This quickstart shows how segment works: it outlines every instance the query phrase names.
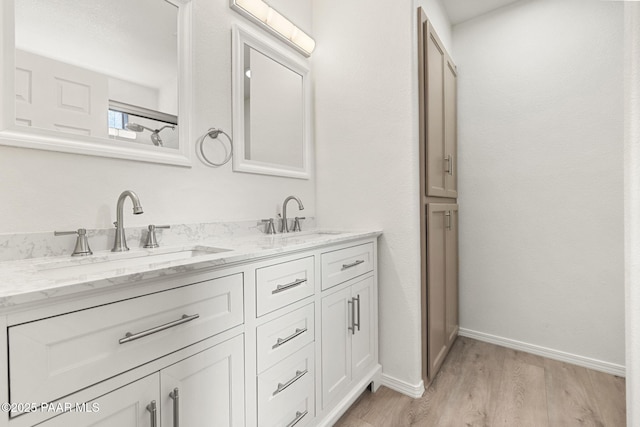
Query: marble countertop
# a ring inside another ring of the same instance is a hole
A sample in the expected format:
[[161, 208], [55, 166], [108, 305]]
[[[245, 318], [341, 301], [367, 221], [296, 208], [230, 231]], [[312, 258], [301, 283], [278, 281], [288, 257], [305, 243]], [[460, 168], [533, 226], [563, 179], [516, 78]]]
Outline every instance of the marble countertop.
[[[343, 232], [314, 230], [300, 233], [214, 238], [187, 244], [161, 247], [156, 249], [132, 249], [128, 252], [114, 253], [107, 251], [97, 252], [90, 256], [84, 257], [57, 256], [0, 262], [0, 309], [69, 294], [171, 275], [254, 260], [265, 257], [314, 248], [326, 245], [379, 236], [382, 231], [355, 231]], [[215, 253], [212, 249], [221, 250]]]

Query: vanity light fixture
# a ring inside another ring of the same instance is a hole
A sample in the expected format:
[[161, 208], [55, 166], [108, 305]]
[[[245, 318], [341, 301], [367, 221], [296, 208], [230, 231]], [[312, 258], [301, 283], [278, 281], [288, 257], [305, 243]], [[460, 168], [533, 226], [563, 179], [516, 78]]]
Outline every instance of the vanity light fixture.
[[316, 43], [313, 38], [297, 27], [285, 17], [272, 8], [262, 0], [230, 0], [230, 7], [244, 16], [253, 21], [263, 25], [264, 28], [280, 37], [290, 44], [298, 51], [308, 58], [313, 51]]

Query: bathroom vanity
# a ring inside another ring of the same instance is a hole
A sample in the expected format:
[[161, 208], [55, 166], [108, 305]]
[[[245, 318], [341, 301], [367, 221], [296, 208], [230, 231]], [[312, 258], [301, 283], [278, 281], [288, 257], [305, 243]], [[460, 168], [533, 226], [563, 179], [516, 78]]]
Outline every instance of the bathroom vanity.
[[135, 249], [123, 254], [98, 253], [89, 257], [52, 257], [0, 263], [1, 339], [9, 344], [0, 350], [0, 402], [5, 402], [0, 426], [162, 426], [278, 426], [331, 426], [369, 384], [375, 389], [379, 384], [377, 300], [377, 232], [347, 233], [305, 232], [271, 236], [261, 235], [147, 250]]

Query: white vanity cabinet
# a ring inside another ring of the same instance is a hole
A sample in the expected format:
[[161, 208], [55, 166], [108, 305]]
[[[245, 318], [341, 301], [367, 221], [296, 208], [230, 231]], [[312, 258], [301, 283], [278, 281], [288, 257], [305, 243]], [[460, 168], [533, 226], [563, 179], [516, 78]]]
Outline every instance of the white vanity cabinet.
[[161, 396], [160, 400], [162, 427], [179, 427], [244, 426], [244, 351], [243, 336], [240, 335], [168, 367], [160, 371]]
[[40, 424], [44, 427], [94, 426], [107, 427], [133, 427], [150, 426], [179, 427], [244, 426], [244, 416], [243, 337], [240, 335], [165, 368], [156, 373], [124, 386], [83, 405], [87, 410], [64, 413]]
[[[3, 394], [14, 407], [10, 416], [0, 422], [0, 426], [25, 427], [42, 423], [46, 426], [132, 426], [153, 427], [202, 426], [245, 427], [244, 352], [244, 273], [238, 268], [143, 282], [127, 289], [63, 301], [9, 314], [6, 328], [9, 389]], [[24, 404], [47, 402], [45, 411]], [[179, 417], [174, 419], [177, 409]]]
[[[8, 344], [0, 347], [0, 403], [14, 404], [13, 412], [2, 414], [0, 427], [56, 426], [219, 427], [315, 427], [332, 425], [371, 382], [376, 389], [382, 371], [378, 361], [376, 233], [362, 237], [308, 245], [303, 249], [268, 253], [234, 261], [147, 279], [136, 276], [130, 283], [104, 288], [88, 286], [85, 290], [66, 296], [47, 298], [22, 306], [6, 306], [0, 314], [0, 339]], [[42, 402], [55, 409], [30, 411], [19, 403]]]
[[374, 336], [375, 326], [373, 293], [373, 277], [370, 276], [343, 289], [335, 292], [323, 298], [322, 303], [322, 400], [324, 408], [331, 405], [338, 398], [344, 395], [354, 381], [360, 379], [374, 363], [376, 350], [374, 346], [377, 342]]
[[[122, 387], [85, 404], [89, 410], [66, 412], [46, 421], [40, 425], [44, 427], [63, 427], [91, 425], [93, 427], [109, 427], [113, 426], [124, 427], [130, 427], [151, 426], [151, 417], [157, 417], [159, 413], [159, 408], [157, 404], [160, 400], [159, 389], [160, 384], [158, 375], [154, 374]], [[155, 413], [150, 412], [152, 402], [156, 402], [156, 409]]]
[[[377, 293], [373, 271], [373, 263], [369, 263], [370, 270], [359, 276], [323, 293], [322, 302], [322, 408], [330, 407], [338, 399], [346, 394], [352, 384], [367, 374], [367, 369], [375, 365], [377, 361]], [[351, 277], [350, 266], [362, 259], [372, 258], [373, 245], [362, 245], [327, 254], [323, 254], [323, 258], [338, 259], [343, 258], [345, 262], [341, 262], [344, 279]], [[349, 259], [355, 252], [358, 256], [356, 260]]]

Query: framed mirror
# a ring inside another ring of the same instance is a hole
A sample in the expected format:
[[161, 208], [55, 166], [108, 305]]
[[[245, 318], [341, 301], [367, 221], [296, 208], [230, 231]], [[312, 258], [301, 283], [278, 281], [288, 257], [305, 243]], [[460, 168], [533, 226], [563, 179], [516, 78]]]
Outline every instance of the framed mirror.
[[234, 171], [281, 176], [304, 179], [310, 179], [311, 152], [310, 87], [309, 70], [305, 62], [292, 55], [274, 42], [267, 40], [264, 35], [258, 35], [238, 26], [233, 26], [232, 80], [233, 86], [233, 126], [234, 146], [233, 167]]
[[0, 37], [0, 56], [3, 60], [0, 77], [1, 102], [0, 107], [0, 144], [21, 147], [186, 166], [191, 166], [189, 127], [191, 88], [191, 2], [186, 0], [3, 0], [0, 9], [1, 32]]

